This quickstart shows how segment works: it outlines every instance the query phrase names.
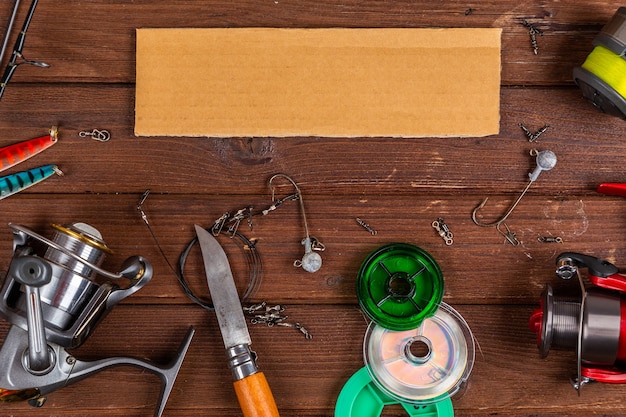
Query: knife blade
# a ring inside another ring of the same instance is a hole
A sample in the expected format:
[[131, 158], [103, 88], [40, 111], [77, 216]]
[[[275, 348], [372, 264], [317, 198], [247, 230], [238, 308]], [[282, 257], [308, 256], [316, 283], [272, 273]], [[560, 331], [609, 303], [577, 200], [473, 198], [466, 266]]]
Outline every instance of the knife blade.
[[280, 417], [275, 401], [264, 374], [259, 369], [256, 363], [257, 354], [250, 349], [251, 340], [227, 256], [219, 243], [210, 232], [195, 224], [196, 235], [200, 246], [208, 284], [226, 351], [227, 356], [234, 381], [233, 385], [244, 417]]

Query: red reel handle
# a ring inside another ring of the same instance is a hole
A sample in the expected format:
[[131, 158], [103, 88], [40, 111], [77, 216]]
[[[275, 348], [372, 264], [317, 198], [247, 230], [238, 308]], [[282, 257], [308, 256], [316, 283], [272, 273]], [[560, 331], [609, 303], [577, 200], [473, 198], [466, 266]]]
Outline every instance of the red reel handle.
[[589, 275], [590, 282], [596, 286], [603, 288], [625, 292], [626, 292], [626, 276], [620, 273], [616, 273], [611, 275], [607, 277], [598, 277], [593, 275]]
[[607, 383], [614, 384], [621, 384], [626, 383], [626, 373], [620, 371], [598, 368], [590, 368], [582, 367], [581, 372], [581, 376], [586, 377], [597, 382]]
[[626, 197], [626, 184], [622, 183], [601, 183], [597, 188], [596, 192], [610, 195], [614, 195]]

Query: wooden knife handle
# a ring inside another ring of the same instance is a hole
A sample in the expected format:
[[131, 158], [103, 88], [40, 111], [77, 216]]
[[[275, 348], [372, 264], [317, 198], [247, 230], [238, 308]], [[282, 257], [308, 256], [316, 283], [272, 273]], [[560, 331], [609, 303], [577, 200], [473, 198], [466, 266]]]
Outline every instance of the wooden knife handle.
[[265, 376], [261, 371], [234, 382], [234, 388], [244, 417], [279, 417], [279, 412]]

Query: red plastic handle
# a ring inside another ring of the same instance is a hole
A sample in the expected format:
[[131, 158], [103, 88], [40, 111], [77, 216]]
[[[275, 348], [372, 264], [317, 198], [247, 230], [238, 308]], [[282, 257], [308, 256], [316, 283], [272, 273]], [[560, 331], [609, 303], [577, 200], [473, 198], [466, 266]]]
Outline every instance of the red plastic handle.
[[619, 384], [626, 383], [626, 373], [620, 371], [614, 370], [605, 369], [597, 368], [590, 368], [582, 367], [581, 372], [582, 377], [586, 377], [598, 382], [614, 384]]
[[609, 195], [614, 195], [626, 197], [626, 184], [622, 183], [601, 183], [597, 188], [597, 192]]
[[606, 277], [600, 277], [589, 275], [590, 282], [599, 287], [614, 290], [622, 291], [622, 292], [626, 291], [626, 276], [622, 274], [617, 273]]

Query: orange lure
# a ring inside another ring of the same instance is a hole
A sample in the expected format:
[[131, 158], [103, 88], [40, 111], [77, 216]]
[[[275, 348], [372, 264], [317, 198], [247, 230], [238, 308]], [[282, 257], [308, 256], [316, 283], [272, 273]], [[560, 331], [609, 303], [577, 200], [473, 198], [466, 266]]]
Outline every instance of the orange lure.
[[16, 165], [38, 154], [56, 143], [58, 139], [58, 132], [57, 128], [53, 126], [50, 130], [48, 135], [28, 140], [1, 148], [0, 149], [0, 171], [3, 171]]

